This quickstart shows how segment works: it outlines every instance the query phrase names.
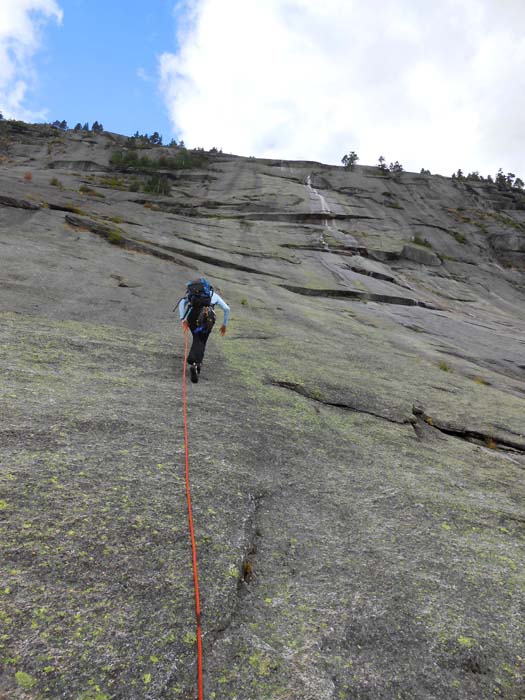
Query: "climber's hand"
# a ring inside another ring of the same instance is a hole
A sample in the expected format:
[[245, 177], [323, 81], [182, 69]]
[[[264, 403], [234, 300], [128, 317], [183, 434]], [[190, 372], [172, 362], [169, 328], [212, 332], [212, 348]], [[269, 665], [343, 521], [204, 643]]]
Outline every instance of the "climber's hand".
[[223, 324], [220, 328], [219, 333], [220, 331], [221, 336], [223, 336], [225, 335], [227, 331], [227, 327], [224, 325]]

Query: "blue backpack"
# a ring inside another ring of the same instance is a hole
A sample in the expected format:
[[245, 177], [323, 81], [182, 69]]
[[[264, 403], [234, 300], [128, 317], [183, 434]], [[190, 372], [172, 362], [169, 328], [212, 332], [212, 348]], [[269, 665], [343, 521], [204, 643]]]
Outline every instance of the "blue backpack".
[[187, 291], [186, 296], [191, 306], [195, 309], [204, 306], [211, 306], [211, 301], [213, 293], [213, 288], [205, 278], [200, 278], [197, 280], [187, 283]]

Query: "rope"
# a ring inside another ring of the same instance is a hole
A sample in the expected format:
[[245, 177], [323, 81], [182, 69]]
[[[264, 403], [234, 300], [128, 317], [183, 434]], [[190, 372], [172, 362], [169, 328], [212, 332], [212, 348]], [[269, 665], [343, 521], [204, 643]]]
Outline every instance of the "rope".
[[197, 670], [198, 700], [203, 700], [202, 642], [200, 601], [198, 575], [197, 558], [193, 520], [191, 498], [189, 475], [189, 448], [187, 422], [186, 370], [188, 351], [188, 329], [186, 326], [185, 331], [185, 347], [183, 373], [182, 383], [183, 389], [183, 416], [184, 430], [185, 464], [186, 494], [188, 514], [189, 530], [191, 543], [195, 600], [196, 629], [197, 643]]

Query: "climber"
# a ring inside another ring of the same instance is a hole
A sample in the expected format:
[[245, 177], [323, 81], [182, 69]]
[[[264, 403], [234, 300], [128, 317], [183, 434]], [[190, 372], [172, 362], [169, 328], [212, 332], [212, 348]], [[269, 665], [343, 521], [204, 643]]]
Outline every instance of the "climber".
[[207, 340], [215, 323], [216, 317], [213, 306], [218, 305], [224, 312], [223, 322], [219, 331], [221, 336], [225, 336], [230, 312], [230, 308], [216, 292], [206, 279], [202, 278], [188, 283], [186, 294], [180, 301], [178, 305], [183, 330], [191, 330], [193, 339], [191, 348], [186, 361], [190, 366], [191, 382], [197, 383], [201, 369]]

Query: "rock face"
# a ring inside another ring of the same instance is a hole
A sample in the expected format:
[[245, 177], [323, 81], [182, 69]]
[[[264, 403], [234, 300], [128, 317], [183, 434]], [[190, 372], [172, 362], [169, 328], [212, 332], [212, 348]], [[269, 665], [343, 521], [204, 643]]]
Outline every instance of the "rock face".
[[405, 244], [401, 252], [401, 257], [407, 260], [425, 265], [436, 266], [441, 265], [441, 260], [438, 255], [434, 252], [418, 246], [410, 244]]
[[[335, 700], [410, 699], [476, 700], [524, 698], [524, 597], [525, 337], [524, 196], [442, 178], [404, 173], [393, 179], [368, 166], [347, 170], [315, 163], [260, 160], [204, 153], [188, 167], [175, 169], [148, 162], [115, 165], [111, 155], [128, 147], [126, 138], [111, 134], [96, 135], [1, 122], [0, 213], [1, 492], [1, 696], [6, 698], [187, 699], [196, 697], [195, 620], [185, 497], [181, 391], [184, 341], [173, 309], [188, 280], [206, 275], [233, 309], [227, 337], [211, 336], [200, 382], [188, 388], [190, 467], [201, 588], [206, 698]], [[158, 169], [172, 190], [164, 196], [145, 193]], [[138, 152], [152, 160], [176, 158], [177, 150], [155, 147]]]

